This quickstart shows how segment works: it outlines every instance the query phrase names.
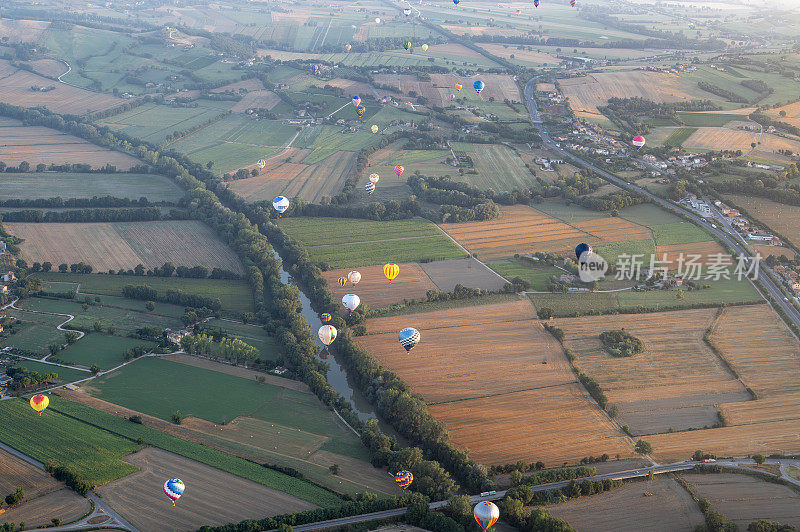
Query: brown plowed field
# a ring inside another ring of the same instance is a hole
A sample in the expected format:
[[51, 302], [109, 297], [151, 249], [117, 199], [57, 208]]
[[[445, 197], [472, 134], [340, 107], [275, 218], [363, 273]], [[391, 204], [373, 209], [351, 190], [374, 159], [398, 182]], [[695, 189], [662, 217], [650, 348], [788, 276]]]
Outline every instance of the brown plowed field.
[[[431, 413], [446, 424], [456, 445], [469, 449], [473, 457], [482, 463], [493, 464], [524, 460], [541, 459], [548, 463], [579, 459], [590, 454], [630, 455], [630, 444], [614, 428], [577, 383], [559, 345], [541, 326], [528, 300], [436, 311], [410, 315], [372, 319], [367, 322], [368, 334], [355, 340], [385, 366], [394, 371], [429, 403]], [[421, 342], [410, 354], [397, 343], [397, 331], [411, 325], [421, 332]], [[562, 443], [566, 440], [572, 442], [568, 447]]]
[[[125, 100], [107, 94], [94, 92], [64, 84], [55, 81], [24, 70], [20, 70], [0, 79], [0, 101], [14, 105], [25, 107], [43, 106], [57, 113], [82, 115], [91, 112], [101, 111], [121, 105]], [[32, 91], [31, 86], [47, 87], [55, 84], [55, 89], [46, 92]], [[7, 60], [0, 60], [0, 64], [8, 66]]]
[[546, 506], [552, 516], [568, 521], [572, 527], [583, 532], [604, 532], [612, 530], [619, 532], [670, 531], [689, 531], [704, 522], [704, 518], [697, 505], [687, 491], [682, 488], [675, 480], [665, 476], [658, 476], [653, 481], [643, 482], [634, 482], [606, 493], [575, 499], [559, 504]]
[[800, 495], [788, 486], [776, 484], [742, 474], [724, 473], [715, 475], [687, 474], [680, 475], [691, 485], [697, 497], [709, 499], [712, 507], [720, 512], [729, 520], [734, 522], [742, 530], [746, 530], [751, 522], [761, 519], [800, 526]]
[[30, 61], [26, 63], [38, 73], [46, 77], [56, 78], [68, 71], [68, 67], [63, 62], [52, 59], [37, 59], [39, 60]]
[[[716, 404], [723, 402], [744, 401], [750, 398], [744, 387], [724, 366], [722, 362], [702, 341], [703, 334], [713, 321], [716, 309], [696, 309], [692, 310], [651, 314], [634, 314], [572, 318], [559, 320], [555, 323], [565, 331], [565, 344], [576, 356], [575, 364], [599, 383], [607, 395], [609, 402], [618, 406], [620, 423], [629, 425], [635, 434], [642, 434], [708, 426], [717, 423]], [[603, 349], [598, 335], [604, 331], [623, 328], [640, 339], [646, 344], [646, 352], [627, 358], [614, 358]]]
[[7, 223], [3, 225], [8, 232], [26, 240], [21, 246], [21, 255], [30, 262], [39, 261], [49, 261], [56, 265], [63, 263], [70, 264], [83, 261], [92, 266], [95, 272], [121, 268], [130, 269], [141, 263], [147, 268], [158, 267], [169, 261], [177, 265], [190, 266], [203, 265], [209, 268], [220, 267], [243, 275], [243, 268], [237, 255], [218, 238], [211, 228], [197, 221], [158, 221], [154, 222], [84, 223]]
[[348, 282], [344, 287], [340, 286], [337, 281], [339, 277], [346, 277], [351, 269], [333, 270], [324, 272], [323, 276], [326, 280], [335, 300], [339, 300], [344, 295], [348, 293], [357, 293], [361, 299], [362, 304], [367, 304], [373, 309], [382, 308], [407, 299], [426, 299], [426, 290], [438, 289], [418, 263], [404, 263], [399, 265], [403, 274], [390, 284], [383, 274], [382, 265], [368, 266], [357, 269], [362, 275], [361, 281], [355, 286]]
[[[97, 489], [104, 500], [141, 531], [192, 530], [204, 525], [221, 525], [246, 519], [256, 519], [271, 515], [301, 511], [316, 508], [313, 504], [189, 459], [155, 448], [147, 448], [124, 459], [141, 470]], [[162, 490], [164, 480], [178, 476], [186, 485], [186, 492], [173, 506]]]
[[684, 264], [695, 255], [701, 256], [696, 262], [700, 264], [709, 264], [709, 255], [721, 253], [726, 254], [726, 251], [715, 241], [702, 242], [667, 245], [657, 246], [657, 260], [662, 261], [661, 264], [675, 270], [679, 267], [681, 254], [683, 254], [683, 262]]
[[68, 522], [76, 520], [89, 512], [91, 508], [89, 500], [66, 488], [58, 490], [28, 501], [0, 515], [0, 523], [18, 523], [25, 522], [26, 528], [30, 529], [48, 526], [52, 526], [52, 518], [59, 518], [63, 522]]
[[598, 106], [604, 106], [610, 97], [626, 98], [639, 97], [659, 103], [674, 102], [691, 99], [692, 95], [686, 92], [678, 86], [679, 78], [673, 75], [654, 72], [633, 70], [635, 71], [617, 71], [592, 74], [582, 77], [559, 79], [558, 83], [565, 97], [569, 98], [569, 104], [574, 111], [584, 111], [592, 113], [599, 113]]
[[[37, 126], [3, 125], [0, 129], [0, 159], [10, 166], [15, 166], [25, 160], [33, 166], [39, 163], [51, 164], [78, 163], [89, 164], [96, 168], [111, 164], [122, 170], [126, 170], [142, 162], [130, 156], [119, 152], [112, 151], [90, 143], [80, 138], [51, 129]], [[0, 95], [3, 92], [0, 86]]]
[[[48, 492], [57, 490], [63, 487], [61, 483], [56, 481], [45, 472], [4, 450], [0, 449], [0, 493], [7, 495], [14, 492], [17, 488], [22, 487], [26, 499], [32, 499]], [[0, 523], [4, 519], [0, 517]]]
[[471, 252], [477, 252], [480, 259], [492, 259], [509, 257], [517, 253], [532, 253], [538, 251], [560, 252], [570, 250], [579, 242], [585, 242], [591, 244], [652, 238], [652, 232], [647, 228], [617, 217], [609, 217], [569, 224], [526, 206], [502, 206], [500, 215], [495, 220], [452, 224], [441, 224], [443, 229]]

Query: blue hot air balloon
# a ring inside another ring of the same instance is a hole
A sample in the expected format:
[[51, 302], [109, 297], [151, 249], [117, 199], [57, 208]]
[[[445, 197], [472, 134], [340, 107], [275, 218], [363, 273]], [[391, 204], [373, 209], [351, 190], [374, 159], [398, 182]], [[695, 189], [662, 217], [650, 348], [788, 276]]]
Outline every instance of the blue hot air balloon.
[[283, 214], [288, 208], [290, 204], [289, 200], [282, 196], [278, 196], [273, 199], [273, 207], [279, 214]]
[[375, 189], [375, 184], [371, 182], [365, 185], [365, 190], [369, 193], [367, 194], [372, 195], [374, 193]]
[[458, 5], [460, 1], [461, 0], [453, 0], [453, 3], [456, 5]]
[[398, 336], [400, 344], [409, 352], [418, 344], [421, 338], [419, 331], [413, 328], [409, 327], [401, 330]]
[[482, 90], [483, 90], [485, 85], [483, 81], [479, 80], [476, 80], [473, 85], [474, 89], [475, 89], [476, 93], [480, 94]]
[[581, 259], [581, 256], [587, 253], [587, 254], [592, 252], [592, 247], [585, 243], [582, 243], [575, 247], [575, 251], [576, 257], [580, 263]]

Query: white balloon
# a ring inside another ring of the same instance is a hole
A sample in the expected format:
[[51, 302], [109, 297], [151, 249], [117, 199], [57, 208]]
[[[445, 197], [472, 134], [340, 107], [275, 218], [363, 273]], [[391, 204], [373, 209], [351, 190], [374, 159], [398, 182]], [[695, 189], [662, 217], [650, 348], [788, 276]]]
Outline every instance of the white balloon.
[[360, 299], [358, 295], [352, 294], [347, 294], [343, 296], [342, 301], [343, 306], [350, 312], [354, 311], [360, 304]]

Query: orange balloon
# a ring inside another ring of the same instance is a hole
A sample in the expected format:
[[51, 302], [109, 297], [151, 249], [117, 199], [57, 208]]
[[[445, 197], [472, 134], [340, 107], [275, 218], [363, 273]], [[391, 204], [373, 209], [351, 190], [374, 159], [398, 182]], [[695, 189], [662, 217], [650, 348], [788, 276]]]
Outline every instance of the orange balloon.
[[383, 272], [384, 274], [390, 282], [398, 276], [399, 272], [399, 265], [392, 263], [386, 263], [383, 268]]

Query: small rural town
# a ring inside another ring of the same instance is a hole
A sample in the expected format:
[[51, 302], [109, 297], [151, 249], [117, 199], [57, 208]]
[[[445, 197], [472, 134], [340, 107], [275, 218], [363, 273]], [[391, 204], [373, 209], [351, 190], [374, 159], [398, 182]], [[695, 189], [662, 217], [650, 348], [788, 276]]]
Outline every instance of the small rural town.
[[800, 522], [800, 1], [394, 0], [7, 0], [0, 3], [0, 532], [110, 530], [145, 532], [365, 531], [412, 532], [794, 531]]

